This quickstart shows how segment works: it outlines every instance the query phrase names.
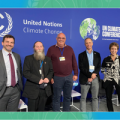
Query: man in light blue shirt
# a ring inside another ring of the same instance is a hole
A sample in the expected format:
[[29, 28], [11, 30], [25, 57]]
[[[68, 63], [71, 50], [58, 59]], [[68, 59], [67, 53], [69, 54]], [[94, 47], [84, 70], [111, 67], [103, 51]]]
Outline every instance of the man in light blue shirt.
[[79, 78], [81, 90], [80, 108], [81, 111], [86, 111], [86, 99], [89, 89], [91, 89], [92, 99], [92, 111], [98, 111], [98, 98], [99, 82], [99, 78], [100, 80], [99, 74], [101, 63], [101, 58], [99, 53], [95, 51], [93, 51], [92, 46], [93, 46], [93, 42], [91, 38], [86, 38], [85, 41], [86, 50], [84, 52], [80, 53], [78, 58], [79, 58], [78, 62], [79, 64], [80, 74]]

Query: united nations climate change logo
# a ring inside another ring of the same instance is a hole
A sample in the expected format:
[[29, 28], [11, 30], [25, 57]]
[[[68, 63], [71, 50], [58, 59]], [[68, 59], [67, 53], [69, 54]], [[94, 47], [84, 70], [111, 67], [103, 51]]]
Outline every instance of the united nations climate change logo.
[[[5, 32], [4, 30], [1, 34], [0, 32], [0, 37], [3, 37], [10, 32], [13, 26], [12, 24], [13, 24], [11, 16], [7, 13], [5, 11], [6, 16], [8, 20], [8, 26], [5, 30]], [[0, 31], [3, 30], [4, 26], [5, 25], [0, 25]], [[4, 17], [0, 12], [0, 19], [4, 19]]]
[[99, 36], [100, 32], [100, 26], [98, 26], [96, 21], [92, 18], [87, 18], [85, 19], [84, 19], [80, 25], [80, 29], [78, 30], [80, 30], [80, 34], [83, 39], [87, 38], [88, 37], [94, 39], [92, 40], [96, 40]]

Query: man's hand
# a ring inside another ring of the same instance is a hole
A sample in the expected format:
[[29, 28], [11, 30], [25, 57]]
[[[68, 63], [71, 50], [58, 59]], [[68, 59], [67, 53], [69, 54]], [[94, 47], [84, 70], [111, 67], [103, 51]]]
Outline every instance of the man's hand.
[[95, 79], [97, 74], [95, 73], [94, 72], [91, 76], [92, 79]]
[[42, 84], [43, 83], [43, 79], [40, 79], [39, 84]]
[[46, 77], [43, 81], [44, 83], [48, 83], [49, 81], [48, 77], [47, 79]]
[[76, 81], [78, 77], [79, 76], [73, 75], [73, 81]]
[[88, 78], [88, 82], [92, 82], [93, 79], [92, 78]]
[[52, 85], [54, 83], [54, 79], [52, 77], [51, 82]]

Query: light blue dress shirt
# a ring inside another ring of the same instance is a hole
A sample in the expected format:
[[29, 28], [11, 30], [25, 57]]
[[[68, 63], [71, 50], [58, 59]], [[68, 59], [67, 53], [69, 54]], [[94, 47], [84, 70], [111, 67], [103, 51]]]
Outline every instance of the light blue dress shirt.
[[[93, 49], [91, 53], [90, 53], [86, 50], [87, 55], [89, 64], [89, 66], [93, 66]], [[89, 69], [89, 72], [93, 73], [91, 72], [95, 71], [93, 69]]]

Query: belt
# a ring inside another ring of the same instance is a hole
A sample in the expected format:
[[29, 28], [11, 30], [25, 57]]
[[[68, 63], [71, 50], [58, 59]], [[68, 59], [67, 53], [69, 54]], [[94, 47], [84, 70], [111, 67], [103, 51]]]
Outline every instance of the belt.
[[17, 83], [14, 87], [12, 86], [8, 86], [5, 88], [14, 88], [19, 84]]

